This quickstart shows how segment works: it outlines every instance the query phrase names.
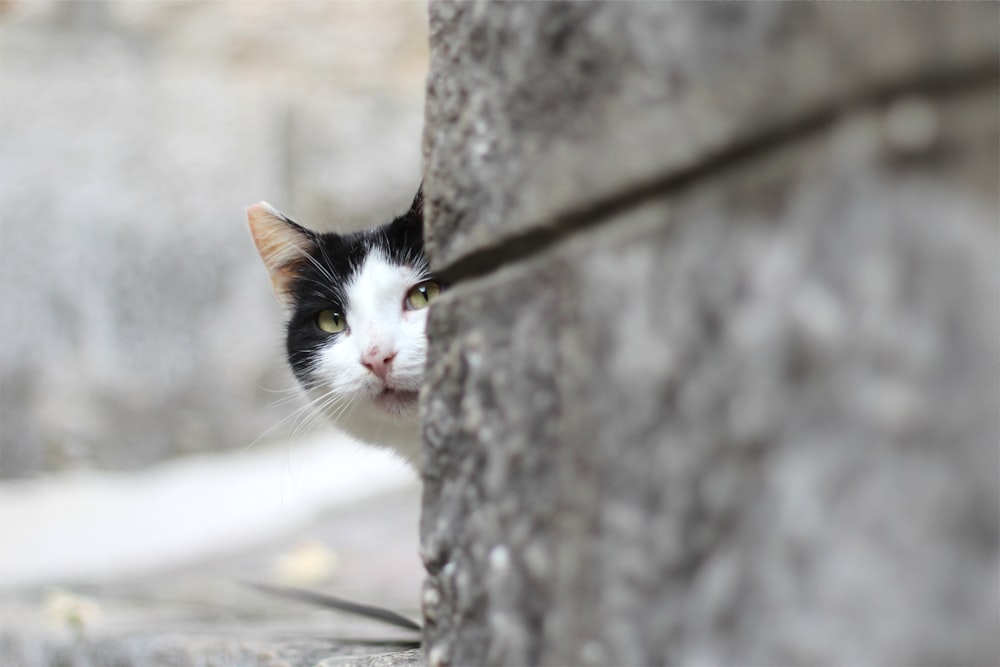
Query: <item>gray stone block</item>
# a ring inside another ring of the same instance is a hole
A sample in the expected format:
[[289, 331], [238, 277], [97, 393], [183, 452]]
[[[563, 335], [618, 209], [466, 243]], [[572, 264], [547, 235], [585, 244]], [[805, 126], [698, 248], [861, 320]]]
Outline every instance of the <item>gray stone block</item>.
[[[460, 282], [435, 305], [430, 324], [431, 355], [424, 407], [426, 460], [422, 550], [430, 575], [423, 592], [430, 664], [998, 664], [998, 406], [997, 146], [996, 87], [972, 88], [873, 104], [664, 191], [482, 278]], [[432, 155], [442, 193], [465, 192], [431, 222], [435, 235], [458, 235], [434, 255], [444, 265], [481, 243], [503, 257], [508, 230], [490, 213], [505, 210], [461, 188], [490, 181], [490, 168]], [[503, 178], [489, 190], [509, 202], [528, 202]], [[435, 151], [463, 135], [460, 123], [440, 129]], [[566, 189], [588, 197], [568, 164]], [[437, 12], [496, 12], [486, 8], [435, 6]], [[513, 128], [504, 136], [513, 145], [529, 130]], [[495, 90], [481, 93], [498, 104], [513, 104]], [[431, 107], [456, 103], [440, 89]]]
[[[430, 8], [432, 54], [424, 144], [427, 209], [433, 220], [428, 246], [435, 265], [457, 277], [483, 273], [508, 258], [515, 246], [530, 247], [547, 242], [562, 229], [582, 226], [601, 216], [595, 209], [614, 201], [634, 199], [706, 163], [758, 142], [772, 141], [851, 106], [902, 89], [946, 87], [972, 78], [995, 84], [1000, 7], [992, 3], [435, 3]], [[501, 238], [507, 251], [496, 251]]]

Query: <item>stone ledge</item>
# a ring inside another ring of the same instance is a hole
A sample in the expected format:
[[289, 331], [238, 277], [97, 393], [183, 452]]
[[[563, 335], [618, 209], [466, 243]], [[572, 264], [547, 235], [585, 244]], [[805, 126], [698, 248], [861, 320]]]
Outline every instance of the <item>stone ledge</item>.
[[207, 665], [222, 665], [234, 667], [418, 667], [425, 664], [421, 649], [401, 650], [361, 644], [341, 643], [316, 639], [291, 639], [264, 635], [255, 640], [237, 639], [227, 635], [135, 636], [94, 641], [66, 639], [62, 640], [0, 633], [0, 657], [5, 665], [13, 667], [44, 667], [58, 665], [62, 667], [150, 667], [164, 665], [175, 667], [203, 667]]

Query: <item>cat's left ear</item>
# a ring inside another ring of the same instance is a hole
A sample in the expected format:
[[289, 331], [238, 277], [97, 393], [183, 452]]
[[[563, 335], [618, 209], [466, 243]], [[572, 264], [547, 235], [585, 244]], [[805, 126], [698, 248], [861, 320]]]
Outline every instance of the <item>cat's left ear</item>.
[[273, 291], [279, 302], [287, 309], [291, 309], [293, 305], [292, 284], [302, 266], [307, 262], [317, 246], [315, 235], [292, 221], [265, 202], [261, 202], [248, 207], [246, 211], [251, 234], [263, 262], [268, 271]]
[[423, 216], [423, 204], [422, 181], [407, 214], [414, 216], [422, 220]]
[[399, 241], [405, 245], [421, 244], [423, 237], [423, 196], [421, 183], [409, 209], [394, 220], [391, 226], [395, 233], [403, 234]]

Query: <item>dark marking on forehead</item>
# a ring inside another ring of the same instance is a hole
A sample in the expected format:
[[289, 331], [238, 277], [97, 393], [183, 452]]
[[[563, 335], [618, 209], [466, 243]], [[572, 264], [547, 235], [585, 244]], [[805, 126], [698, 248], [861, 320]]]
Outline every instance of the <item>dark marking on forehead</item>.
[[343, 286], [350, 282], [361, 269], [370, 253], [377, 252], [392, 264], [412, 267], [419, 271], [427, 271], [422, 232], [422, 219], [411, 211], [387, 224], [368, 230], [342, 235], [334, 233], [315, 234], [316, 245], [310, 256], [311, 261], [302, 264], [292, 288], [297, 302], [307, 302], [317, 298], [336, 299], [336, 305], [343, 306]]

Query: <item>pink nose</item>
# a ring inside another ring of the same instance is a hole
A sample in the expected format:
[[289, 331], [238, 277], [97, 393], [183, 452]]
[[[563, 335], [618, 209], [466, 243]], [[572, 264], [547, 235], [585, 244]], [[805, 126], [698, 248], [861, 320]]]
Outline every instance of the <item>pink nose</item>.
[[362, 365], [370, 371], [381, 380], [385, 380], [391, 366], [391, 364], [396, 355], [396, 351], [387, 351], [381, 348], [371, 348], [362, 355], [361, 360]]

